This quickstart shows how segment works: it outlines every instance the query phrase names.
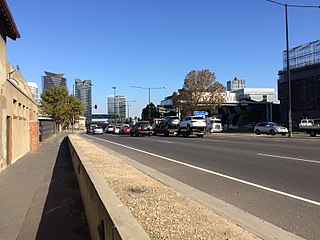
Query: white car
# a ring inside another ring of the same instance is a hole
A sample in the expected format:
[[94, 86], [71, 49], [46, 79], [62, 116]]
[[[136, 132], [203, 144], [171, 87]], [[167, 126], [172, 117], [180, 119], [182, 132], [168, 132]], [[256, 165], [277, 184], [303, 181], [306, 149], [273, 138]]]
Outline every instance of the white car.
[[115, 125], [110, 124], [110, 126], [109, 124], [105, 131], [107, 133], [113, 133]]
[[103, 134], [103, 128], [100, 126], [98, 126], [93, 129], [93, 134]]
[[120, 132], [121, 126], [117, 125], [113, 128], [113, 133], [115, 134], [119, 134]]
[[195, 130], [198, 131], [205, 131], [206, 127], [206, 123], [205, 119], [201, 116], [185, 116], [178, 124], [178, 130], [182, 129], [186, 129], [187, 132], [190, 132]]
[[284, 127], [277, 123], [273, 122], [261, 122], [257, 124], [256, 124], [254, 128], [254, 132], [258, 135], [259, 135], [262, 133], [269, 135], [269, 134], [271, 135], [280, 134], [285, 135], [288, 133], [288, 129], [285, 127]]

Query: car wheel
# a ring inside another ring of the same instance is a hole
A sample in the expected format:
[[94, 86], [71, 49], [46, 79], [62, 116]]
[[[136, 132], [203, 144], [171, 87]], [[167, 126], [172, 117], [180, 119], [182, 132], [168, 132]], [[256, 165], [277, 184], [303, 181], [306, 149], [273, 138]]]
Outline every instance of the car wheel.
[[260, 135], [261, 134], [260, 130], [256, 129], [255, 133], [257, 134], [255, 135]]
[[271, 135], [275, 135], [275, 131], [272, 129], [271, 128], [270, 133]]
[[310, 136], [312, 137], [316, 137], [316, 132], [314, 131], [310, 131]]
[[188, 126], [187, 124], [187, 132], [190, 133], [191, 131], [189, 124]]
[[180, 132], [181, 128], [180, 129], [180, 125], [177, 126], [177, 131]]

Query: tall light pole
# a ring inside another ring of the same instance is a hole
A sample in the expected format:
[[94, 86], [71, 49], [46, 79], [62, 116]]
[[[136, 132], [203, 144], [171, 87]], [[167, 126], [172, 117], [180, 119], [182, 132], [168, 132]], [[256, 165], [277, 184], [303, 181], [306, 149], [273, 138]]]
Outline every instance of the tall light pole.
[[130, 86], [134, 88], [144, 89], [148, 90], [149, 95], [148, 108], [148, 118], [151, 119], [152, 117], [150, 105], [151, 101], [151, 90], [158, 89], [164, 89], [167, 87], [146, 87]]
[[127, 109], [128, 115], [128, 119], [130, 118], [129, 109], [129, 105], [130, 107], [129, 102], [136, 102], [136, 100], [132, 100], [130, 101], [126, 101]]
[[287, 4], [272, 0], [266, 0], [266, 1], [283, 6], [284, 7], [285, 7], [286, 30], [286, 61], [288, 88], [288, 124], [289, 130], [288, 128], [289, 133], [288, 137], [292, 137], [292, 112], [291, 93], [291, 79], [290, 75], [289, 48], [289, 32], [288, 27], [289, 29], [288, 18], [288, 7], [305, 8], [320, 8], [320, 6], [297, 5]]
[[[114, 91], [114, 116], [116, 113], [116, 87], [112, 87], [112, 88]], [[114, 119], [114, 121], [115, 121], [115, 120]]]
[[[75, 119], [74, 116], [74, 112], [73, 110], [72, 119], [72, 135], [74, 132], [74, 123]], [[73, 93], [74, 98], [75, 96], [75, 84], [73, 84], [73, 91], [72, 89]]]

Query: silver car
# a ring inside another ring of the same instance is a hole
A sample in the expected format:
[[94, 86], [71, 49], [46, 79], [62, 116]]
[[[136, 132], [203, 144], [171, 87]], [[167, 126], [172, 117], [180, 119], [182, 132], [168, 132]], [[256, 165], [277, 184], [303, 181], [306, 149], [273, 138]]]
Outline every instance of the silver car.
[[277, 123], [273, 122], [262, 122], [257, 124], [256, 124], [254, 128], [254, 132], [258, 135], [263, 134], [271, 135], [280, 134], [285, 135], [288, 133], [288, 129], [285, 127], [284, 127]]
[[93, 134], [103, 134], [103, 128], [100, 126], [98, 126], [93, 129]]

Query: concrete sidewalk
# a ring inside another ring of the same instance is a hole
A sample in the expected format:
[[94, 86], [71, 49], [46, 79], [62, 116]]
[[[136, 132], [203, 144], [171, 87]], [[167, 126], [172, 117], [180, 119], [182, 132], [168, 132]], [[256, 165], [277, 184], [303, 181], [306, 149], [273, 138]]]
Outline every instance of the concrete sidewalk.
[[76, 178], [74, 172], [67, 143], [66, 134], [62, 134], [40, 144], [40, 151], [36, 153], [29, 153], [15, 163], [0, 174], [0, 240], [4, 240], [63, 239], [73, 240], [78, 239], [90, 239], [89, 231]]

